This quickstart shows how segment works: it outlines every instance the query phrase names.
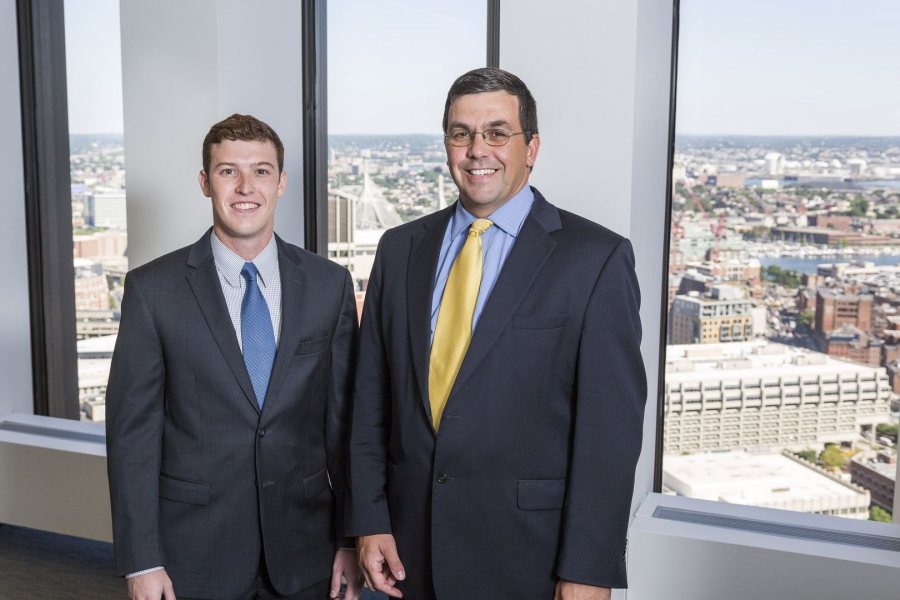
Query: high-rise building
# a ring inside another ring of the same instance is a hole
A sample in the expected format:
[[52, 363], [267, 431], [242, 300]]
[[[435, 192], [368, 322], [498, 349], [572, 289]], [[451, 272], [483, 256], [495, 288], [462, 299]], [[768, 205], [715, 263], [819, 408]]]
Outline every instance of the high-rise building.
[[93, 226], [98, 227], [115, 228], [123, 230], [127, 229], [126, 198], [125, 190], [109, 190], [97, 189], [88, 203], [88, 223]]

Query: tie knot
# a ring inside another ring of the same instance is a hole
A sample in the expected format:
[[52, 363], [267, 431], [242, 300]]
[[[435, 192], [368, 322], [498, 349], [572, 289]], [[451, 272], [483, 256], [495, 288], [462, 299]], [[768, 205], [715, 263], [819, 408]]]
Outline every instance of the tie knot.
[[243, 269], [241, 270], [241, 274], [249, 285], [256, 282], [258, 271], [254, 263], [250, 262], [245, 262]]
[[487, 219], [479, 218], [474, 221], [470, 226], [469, 233], [479, 236], [492, 226], [493, 222]]

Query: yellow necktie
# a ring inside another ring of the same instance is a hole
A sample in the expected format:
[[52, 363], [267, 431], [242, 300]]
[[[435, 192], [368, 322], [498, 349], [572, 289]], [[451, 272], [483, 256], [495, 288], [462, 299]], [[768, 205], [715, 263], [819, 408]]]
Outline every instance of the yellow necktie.
[[432, 344], [429, 372], [429, 393], [434, 431], [439, 429], [442, 413], [471, 340], [473, 317], [482, 277], [482, 245], [481, 234], [494, 224], [489, 219], [476, 219], [471, 225], [465, 242], [451, 269], [442, 298]]

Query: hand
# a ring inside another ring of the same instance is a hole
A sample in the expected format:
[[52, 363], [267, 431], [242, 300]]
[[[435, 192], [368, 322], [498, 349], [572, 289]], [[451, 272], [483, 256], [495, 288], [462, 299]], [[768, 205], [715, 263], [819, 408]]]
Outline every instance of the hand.
[[598, 587], [564, 580], [560, 580], [556, 586], [553, 600], [610, 600], [611, 594], [610, 588]]
[[359, 561], [363, 571], [367, 585], [370, 589], [383, 592], [391, 597], [400, 598], [404, 595], [395, 585], [397, 581], [405, 580], [405, 570], [399, 558], [394, 537], [390, 534], [369, 535], [357, 537], [357, 546], [359, 554]]
[[[360, 596], [362, 580], [362, 574], [359, 567], [356, 549], [341, 549], [336, 552], [333, 564], [331, 581], [330, 598], [342, 598], [345, 600], [357, 600]], [[342, 575], [346, 583], [346, 589], [343, 595], [340, 594]]]
[[163, 569], [155, 571], [127, 579], [128, 594], [130, 600], [159, 600], [163, 598], [166, 600], [176, 600], [172, 583], [165, 570]]

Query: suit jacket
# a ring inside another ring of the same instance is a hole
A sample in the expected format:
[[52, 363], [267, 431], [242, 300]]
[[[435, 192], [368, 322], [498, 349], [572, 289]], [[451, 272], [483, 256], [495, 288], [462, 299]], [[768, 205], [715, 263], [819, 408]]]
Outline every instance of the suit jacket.
[[348, 272], [325, 259], [277, 239], [282, 295], [282, 331], [264, 406], [260, 412], [225, 302], [207, 232], [198, 242], [131, 271], [126, 278], [121, 321], [107, 392], [107, 443], [116, 571], [123, 575], [163, 564], [179, 597], [232, 598], [252, 585], [263, 553], [273, 587], [289, 595], [329, 576], [342, 525], [334, 515], [341, 515], [345, 485], [347, 424], [357, 330], [355, 300]]
[[646, 383], [640, 351], [639, 293], [629, 241], [596, 224], [550, 205], [535, 189], [535, 201], [484, 308], [442, 417], [439, 433], [432, 431], [428, 393], [431, 297], [441, 240], [454, 206], [389, 231], [382, 238], [368, 288], [362, 322], [350, 447], [350, 534], [394, 533], [408, 579], [399, 585], [409, 599], [436, 598], [551, 598], [557, 578], [610, 587], [625, 587], [624, 548], [635, 466], [640, 450]]

